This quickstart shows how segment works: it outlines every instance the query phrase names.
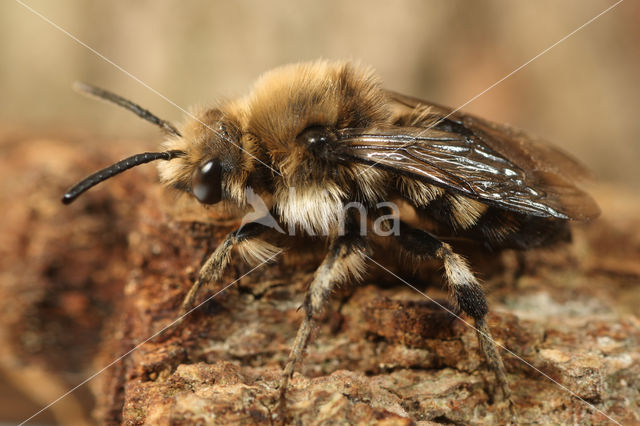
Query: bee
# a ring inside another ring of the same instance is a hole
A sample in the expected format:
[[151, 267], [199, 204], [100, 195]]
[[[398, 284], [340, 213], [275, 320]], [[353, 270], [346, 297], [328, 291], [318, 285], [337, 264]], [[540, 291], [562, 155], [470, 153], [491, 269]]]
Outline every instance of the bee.
[[245, 259], [266, 261], [280, 250], [265, 238], [277, 224], [300, 233], [325, 237], [328, 249], [309, 286], [303, 304], [304, 316], [284, 370], [279, 389], [282, 402], [296, 363], [301, 360], [311, 332], [333, 289], [347, 280], [361, 281], [368, 259], [378, 242], [359, 227], [354, 213], [344, 209], [351, 202], [359, 202], [367, 211], [386, 201], [402, 202], [412, 207], [418, 218], [418, 225], [408, 223], [396, 214], [386, 216], [387, 229], [396, 228], [385, 235], [417, 263], [429, 258], [440, 261], [457, 309], [473, 319], [480, 347], [506, 400], [511, 396], [504, 366], [486, 321], [488, 306], [482, 287], [465, 259], [452, 248], [453, 236], [474, 240], [492, 249], [513, 248], [521, 250], [552, 245], [568, 238], [570, 220], [587, 221], [599, 215], [597, 203], [575, 183], [587, 173], [582, 166], [563, 152], [509, 127], [385, 89], [372, 69], [349, 62], [321, 60], [284, 66], [263, 74], [246, 97], [197, 112], [178, 128], [126, 99], [93, 86], [79, 85], [80, 90], [125, 107], [169, 134], [162, 151], [134, 155], [93, 174], [70, 189], [61, 200], [67, 205], [92, 186], [132, 167], [157, 160], [161, 183], [207, 206], [225, 202], [245, 208], [250, 194], [270, 199], [269, 221], [257, 218], [228, 234], [201, 267], [198, 277], [182, 303], [181, 314], [189, 311], [203, 285], [219, 280], [235, 247]]

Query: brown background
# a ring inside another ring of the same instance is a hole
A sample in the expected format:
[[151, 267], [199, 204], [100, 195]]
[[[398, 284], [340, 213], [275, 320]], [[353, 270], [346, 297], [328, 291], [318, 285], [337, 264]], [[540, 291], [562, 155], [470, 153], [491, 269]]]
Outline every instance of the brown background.
[[[88, 2], [68, 1], [30, 1], [33, 8], [182, 107], [244, 94], [259, 73], [281, 64], [318, 58], [353, 58], [375, 67], [390, 88], [454, 107], [462, 104], [614, 3], [610, 1], [549, 1], [523, 2], [495, 1], [355, 1], [293, 2], [287, 1], [193, 2]], [[637, 189], [640, 185], [640, 123], [636, 116], [640, 108], [640, 44], [640, 4], [628, 0], [464, 108], [492, 120], [511, 123], [564, 147], [589, 165], [601, 179], [621, 181]], [[101, 85], [133, 99], [163, 117], [177, 121], [183, 113], [17, 3], [4, 1], [0, 8], [0, 94], [0, 125], [24, 127], [47, 134], [51, 126], [65, 130], [72, 126], [122, 137], [133, 135], [154, 139], [159, 135], [145, 123], [111, 107], [90, 102], [69, 90], [72, 81], [81, 80]], [[90, 141], [78, 149], [90, 149]]]
[[[281, 64], [318, 58], [352, 58], [373, 66], [390, 89], [455, 107], [464, 103], [614, 3], [594, 0], [517, 2], [501, 1], [325, 1], [155, 2], [149, 1], [89, 2], [67, 1], [29, 1], [31, 7], [182, 107], [242, 95], [260, 73]], [[631, 193], [640, 189], [640, 120], [636, 117], [640, 109], [640, 3], [627, 0], [464, 108], [491, 120], [510, 123], [551, 141], [572, 153], [590, 167], [601, 182], [621, 184]], [[83, 135], [77, 149], [91, 151], [93, 144], [136, 138], [140, 144], [126, 148], [132, 153], [155, 147], [161, 137], [155, 128], [123, 111], [79, 96], [69, 88], [75, 79], [97, 84], [132, 99], [166, 119], [179, 121], [183, 112], [15, 2], [0, 3], [0, 131], [4, 134], [20, 133], [42, 138]], [[38, 408], [19, 398], [13, 390], [0, 388], [0, 400], [8, 401], [14, 413], [1, 409], [0, 420], [21, 419]], [[89, 171], [80, 169], [63, 187]], [[15, 208], [9, 204], [0, 206], [4, 210]]]

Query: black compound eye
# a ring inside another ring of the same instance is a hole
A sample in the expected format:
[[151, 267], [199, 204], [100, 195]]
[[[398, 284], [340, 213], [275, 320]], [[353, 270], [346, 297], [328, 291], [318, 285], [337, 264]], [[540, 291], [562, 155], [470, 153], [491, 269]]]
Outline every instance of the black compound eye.
[[220, 201], [222, 197], [221, 172], [221, 165], [218, 159], [210, 160], [194, 171], [192, 179], [192, 192], [199, 201], [204, 204], [214, 204]]

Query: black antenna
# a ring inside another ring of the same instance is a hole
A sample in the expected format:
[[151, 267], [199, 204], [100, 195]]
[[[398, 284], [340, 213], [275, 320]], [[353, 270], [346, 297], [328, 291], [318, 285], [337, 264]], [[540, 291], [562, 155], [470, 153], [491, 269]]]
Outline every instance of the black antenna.
[[176, 136], [182, 137], [181, 135], [174, 125], [167, 121], [161, 119], [149, 111], [130, 101], [120, 96], [106, 90], [81, 82], [75, 82], [72, 87], [80, 93], [92, 96], [111, 102], [124, 108], [134, 113], [143, 119], [152, 123], [158, 126], [165, 131]]
[[135, 166], [157, 160], [171, 160], [177, 157], [184, 156], [185, 152], [178, 150], [158, 152], [149, 152], [133, 155], [99, 171], [89, 176], [75, 185], [66, 192], [62, 198], [62, 203], [69, 204], [75, 200], [78, 196], [99, 183]]

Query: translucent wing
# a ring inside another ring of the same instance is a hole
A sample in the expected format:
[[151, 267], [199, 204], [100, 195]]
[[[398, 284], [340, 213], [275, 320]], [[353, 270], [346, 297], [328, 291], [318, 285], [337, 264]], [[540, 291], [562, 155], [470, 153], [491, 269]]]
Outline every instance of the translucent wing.
[[575, 181], [587, 174], [582, 166], [558, 149], [532, 139], [521, 132], [468, 115], [459, 113], [452, 114], [448, 108], [389, 92], [398, 126], [372, 129], [343, 129], [338, 136], [350, 160], [409, 176], [455, 191], [474, 199], [509, 210], [542, 217], [554, 217], [564, 219], [588, 220], [600, 214], [597, 205], [586, 193], [576, 187]]

